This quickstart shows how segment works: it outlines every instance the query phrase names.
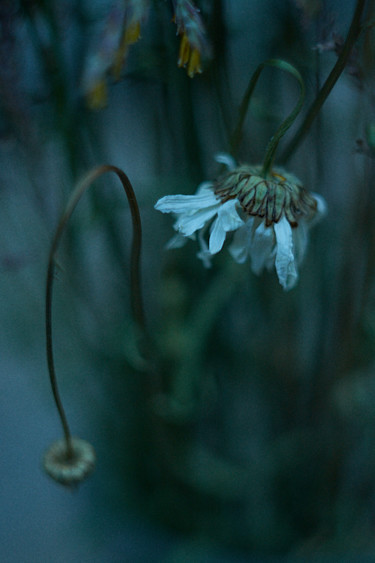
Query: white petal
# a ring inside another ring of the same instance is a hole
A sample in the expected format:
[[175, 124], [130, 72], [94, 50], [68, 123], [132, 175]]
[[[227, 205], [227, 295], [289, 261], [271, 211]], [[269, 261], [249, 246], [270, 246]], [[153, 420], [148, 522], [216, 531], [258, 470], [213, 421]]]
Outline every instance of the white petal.
[[193, 213], [181, 215], [177, 220], [174, 225], [174, 229], [186, 236], [189, 236], [198, 230], [204, 227], [207, 221], [208, 221], [216, 215], [218, 207], [220, 206], [220, 203], [216, 203], [216, 205], [208, 208], [199, 210]]
[[226, 232], [223, 228], [221, 221], [217, 218], [214, 222], [212, 226], [212, 231], [209, 240], [209, 250], [211, 254], [216, 254], [221, 250], [225, 240]]
[[264, 268], [273, 265], [273, 261], [275, 241], [274, 231], [272, 227], [266, 227], [264, 221], [262, 221], [255, 231], [251, 242], [250, 251], [252, 271], [258, 276]]
[[317, 201], [317, 211], [311, 222], [309, 224], [310, 226], [318, 221], [327, 214], [327, 205], [323, 197], [313, 192], [311, 194], [313, 198]]
[[221, 204], [220, 200], [217, 198], [211, 188], [212, 184], [206, 181], [199, 186], [197, 194], [193, 195], [176, 195], [166, 196], [160, 199], [155, 205], [155, 209], [165, 213], [173, 213], [179, 216], [174, 225], [174, 229], [186, 236], [189, 236], [204, 226], [206, 222], [213, 218]]
[[187, 238], [184, 236], [178, 233], [171, 239], [169, 241], [166, 246], [167, 249], [171, 249], [180, 248], [185, 245], [186, 241], [187, 243]]
[[164, 213], [172, 213], [179, 214], [192, 212], [218, 204], [219, 202], [212, 190], [204, 188], [198, 194], [192, 195], [175, 195], [165, 196], [157, 201], [154, 208]]
[[293, 250], [293, 242], [292, 229], [287, 219], [284, 216], [279, 222], [274, 224], [274, 229], [276, 236], [276, 242], [277, 246], [275, 263], [276, 269], [280, 283], [286, 291], [293, 288], [297, 281], [298, 276], [296, 268]]
[[200, 231], [198, 235], [198, 239], [200, 246], [201, 250], [197, 252], [197, 257], [202, 260], [203, 263], [206, 268], [210, 268], [212, 264], [211, 265], [211, 260], [212, 256], [208, 249], [207, 243], [206, 242], [203, 236], [203, 231]]
[[254, 219], [250, 218], [247, 223], [242, 226], [236, 231], [234, 235], [233, 240], [229, 248], [229, 251], [232, 257], [237, 263], [242, 264], [247, 260], [249, 251], [250, 243], [248, 223]]
[[230, 154], [226, 153], [217, 153], [215, 156], [215, 160], [219, 163], [225, 164], [228, 168], [229, 170], [233, 170], [236, 166], [236, 162], [235, 160]]
[[236, 230], [245, 223], [244, 222], [239, 215], [237, 209], [238, 204], [237, 199], [231, 199], [226, 202], [219, 207], [218, 212], [218, 218], [221, 222], [225, 231], [227, 232]]
[[213, 254], [219, 253], [224, 243], [227, 232], [237, 230], [243, 223], [242, 219], [239, 216], [236, 209], [236, 200], [229, 200], [220, 206], [218, 210], [218, 216], [212, 226], [209, 242], [209, 251]]

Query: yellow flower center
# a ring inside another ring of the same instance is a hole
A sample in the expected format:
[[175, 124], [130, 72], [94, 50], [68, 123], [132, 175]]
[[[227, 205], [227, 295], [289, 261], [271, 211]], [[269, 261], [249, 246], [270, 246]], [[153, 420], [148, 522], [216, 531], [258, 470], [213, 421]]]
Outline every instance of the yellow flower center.
[[283, 182], [287, 181], [285, 180], [287, 179], [283, 176], [275, 172], [273, 172], [271, 173], [273, 177], [277, 178]]

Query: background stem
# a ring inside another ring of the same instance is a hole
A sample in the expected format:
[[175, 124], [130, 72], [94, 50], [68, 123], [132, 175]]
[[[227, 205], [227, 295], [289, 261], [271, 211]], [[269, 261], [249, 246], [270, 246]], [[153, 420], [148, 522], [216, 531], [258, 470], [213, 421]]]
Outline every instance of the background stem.
[[287, 162], [304, 138], [309, 130], [315, 118], [319, 112], [345, 67], [355, 42], [358, 38], [362, 29], [361, 24], [361, 18], [367, 0], [358, 0], [347, 37], [345, 41], [341, 52], [331, 72], [327, 78], [310, 108], [303, 122], [286, 148], [283, 153], [281, 159], [283, 163]]

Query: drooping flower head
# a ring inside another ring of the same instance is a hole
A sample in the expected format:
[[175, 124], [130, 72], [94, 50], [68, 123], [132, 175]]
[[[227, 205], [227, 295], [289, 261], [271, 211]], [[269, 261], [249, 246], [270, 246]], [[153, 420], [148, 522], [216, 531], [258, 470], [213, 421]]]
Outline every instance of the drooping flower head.
[[262, 174], [262, 166], [258, 165], [253, 166], [242, 165], [222, 176], [218, 181], [213, 183], [215, 194], [224, 202], [236, 198], [239, 202], [244, 213], [249, 216], [263, 218], [267, 227], [278, 222], [284, 215], [293, 228], [298, 226], [300, 218], [310, 218], [315, 215], [317, 208], [317, 202], [303, 186], [297, 177], [279, 168], [273, 169], [265, 179]]
[[[296, 177], [280, 168], [273, 168], [264, 178], [261, 165], [252, 166], [246, 165], [236, 166], [232, 158], [225, 155], [218, 155], [217, 160], [228, 165], [231, 170], [213, 182], [207, 182], [200, 185], [196, 194], [192, 196], [165, 196], [156, 203], [155, 208], [165, 213], [173, 213], [178, 217], [173, 227], [178, 233], [169, 243], [168, 248], [175, 248], [183, 245], [187, 238], [194, 238], [198, 236], [200, 247], [198, 254], [206, 266], [210, 265], [211, 257], [222, 249], [228, 233], [235, 232], [229, 249], [231, 256], [239, 263], [244, 263], [250, 257], [252, 270], [256, 274], [260, 274], [264, 268], [270, 270], [275, 267], [280, 282], [284, 289], [291, 289], [296, 284], [298, 277], [298, 268], [304, 256], [307, 244], [308, 230], [325, 212], [325, 202], [319, 195], [308, 192]], [[208, 245], [205, 237], [208, 230]]]

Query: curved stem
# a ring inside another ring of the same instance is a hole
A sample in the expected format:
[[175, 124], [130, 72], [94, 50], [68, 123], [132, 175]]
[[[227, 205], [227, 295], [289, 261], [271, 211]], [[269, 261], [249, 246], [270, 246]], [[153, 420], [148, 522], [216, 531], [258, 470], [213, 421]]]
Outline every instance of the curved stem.
[[132, 311], [135, 323], [143, 333], [145, 329], [145, 323], [140, 275], [140, 259], [142, 235], [140, 214], [135, 194], [127, 175], [120, 169], [111, 165], [102, 165], [92, 170], [78, 183], [69, 200], [65, 210], [60, 220], [50, 249], [47, 272], [45, 322], [46, 320], [46, 347], [48, 368], [51, 386], [55, 402], [63, 428], [67, 449], [67, 457], [73, 455], [70, 430], [58, 390], [57, 381], [54, 364], [52, 329], [52, 298], [54, 277], [55, 255], [63, 233], [70, 218], [81, 197], [95, 180], [107, 172], [114, 172], [119, 178], [124, 188], [128, 200], [132, 218], [133, 234], [131, 254], [131, 277], [130, 284]]
[[241, 140], [244, 121], [248, 110], [249, 103], [260, 74], [264, 67], [264, 63], [261, 63], [256, 69], [252, 75], [250, 79], [249, 83], [242, 100], [239, 110], [239, 114], [237, 124], [231, 136], [229, 144], [229, 151], [232, 156], [235, 157]]
[[265, 66], [269, 66], [278, 68], [291, 74], [297, 79], [300, 87], [300, 94], [297, 103], [290, 114], [281, 124], [269, 142], [267, 147], [263, 165], [263, 175], [267, 176], [272, 164], [277, 147], [280, 140], [292, 124], [301, 110], [304, 101], [305, 93], [305, 88], [303, 80], [299, 72], [290, 64], [284, 61], [277, 59], [270, 59], [262, 63], [257, 67], [250, 80], [240, 106], [238, 122], [230, 140], [230, 152], [234, 157], [241, 139], [243, 125], [250, 101], [252, 95], [260, 75]]
[[331, 72], [324, 83], [311, 107], [306, 115], [304, 120], [282, 155], [282, 161], [285, 162], [290, 158], [309, 130], [313, 121], [322, 107], [327, 98], [344, 69], [352, 49], [362, 30], [361, 23], [361, 18], [367, 0], [357, 0], [356, 6], [348, 34], [340, 54]]
[[284, 61], [272, 60], [267, 62], [270, 66], [274, 66], [290, 73], [296, 78], [300, 87], [300, 94], [297, 103], [289, 115], [281, 124], [269, 142], [266, 151], [266, 153], [263, 164], [263, 176], [266, 177], [270, 171], [278, 144], [280, 140], [293, 123], [300, 112], [305, 98], [305, 86], [301, 75], [294, 67]]

